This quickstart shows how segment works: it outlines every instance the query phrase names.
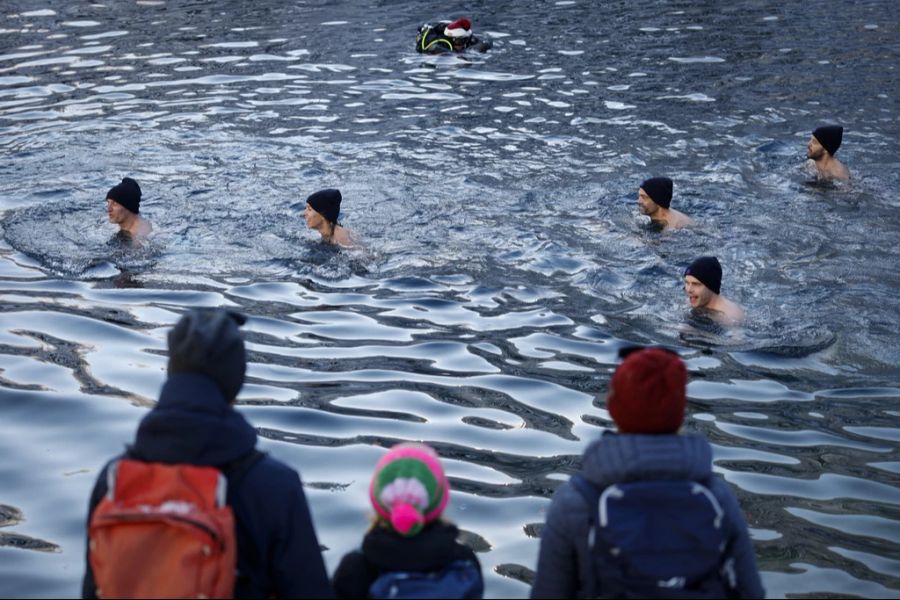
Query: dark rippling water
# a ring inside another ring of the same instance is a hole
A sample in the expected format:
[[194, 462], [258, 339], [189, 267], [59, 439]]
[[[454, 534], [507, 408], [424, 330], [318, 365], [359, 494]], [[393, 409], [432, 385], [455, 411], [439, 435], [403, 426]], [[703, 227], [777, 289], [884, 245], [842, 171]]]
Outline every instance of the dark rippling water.
[[[542, 523], [552, 490], [577, 468], [580, 452], [609, 423], [604, 393], [620, 347], [633, 342], [665, 344], [681, 352], [690, 367], [688, 431], [702, 432], [714, 442], [717, 468], [745, 507], [769, 596], [897, 596], [900, 592], [900, 299], [898, 72], [900, 39], [895, 1], [877, 0], [848, 3], [503, 1], [457, 3], [453, 13], [419, 13], [426, 3], [293, 1], [82, 1], [4, 0], [0, 7], [0, 453], [0, 594], [9, 597], [72, 597], [80, 592], [87, 497], [99, 467], [128, 441], [165, 379], [165, 333], [188, 306], [232, 306], [247, 312], [250, 365], [239, 408], [260, 432], [262, 447], [302, 472], [329, 571], [360, 539], [370, 517], [365, 487], [382, 448], [401, 440], [425, 440], [440, 450], [455, 489], [449, 512], [480, 554], [490, 596], [525, 597], [532, 579]], [[679, 276], [691, 258], [712, 252], [725, 264], [723, 291], [747, 307], [751, 319], [742, 330], [716, 331], [688, 316]], [[413, 53], [414, 31], [424, 20], [464, 15], [497, 43], [488, 55], [428, 58]], [[106, 190], [127, 174], [140, 181], [155, 236], [140, 252], [117, 246], [103, 204]], [[322, 186], [344, 191], [343, 222], [365, 241], [363, 250], [334, 253], [307, 232], [296, 204]], [[839, 156], [854, 174], [849, 186], [811, 187], [802, 166], [810, 130], [833, 121], [846, 127]], [[675, 206], [700, 222], [696, 230], [659, 234], [637, 216], [638, 182], [659, 173], [675, 179]]]

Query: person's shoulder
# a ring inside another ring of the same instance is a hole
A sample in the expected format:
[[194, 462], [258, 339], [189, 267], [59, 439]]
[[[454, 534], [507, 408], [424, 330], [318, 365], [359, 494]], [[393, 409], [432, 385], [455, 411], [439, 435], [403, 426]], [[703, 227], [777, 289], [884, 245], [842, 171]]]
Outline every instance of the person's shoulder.
[[676, 216], [676, 222], [674, 225], [675, 227], [680, 228], [689, 227], [695, 225], [695, 221], [690, 217], [684, 213], [676, 210], [672, 212], [674, 212]]
[[591, 508], [583, 495], [578, 490], [571, 478], [558, 486], [553, 495], [547, 514], [547, 522], [553, 521], [558, 528], [565, 529], [577, 528], [583, 522], [589, 518]]
[[140, 217], [137, 228], [136, 233], [137, 236], [142, 238], [147, 236], [153, 231], [153, 227], [151, 222], [145, 218]]
[[845, 181], [850, 179], [850, 172], [848, 168], [840, 161], [836, 161], [835, 177]]
[[724, 311], [727, 318], [734, 323], [739, 323], [746, 318], [746, 311], [743, 306], [734, 301], [724, 298], [723, 298], [726, 310]]
[[729, 526], [736, 528], [740, 526], [743, 519], [736, 518], [743, 514], [739, 503], [737, 497], [724, 479], [720, 475], [713, 473], [704, 483], [705, 487], [713, 494], [726, 516], [729, 522]]
[[337, 226], [333, 235], [332, 242], [343, 248], [358, 248], [361, 244], [352, 231], [342, 226]]
[[264, 452], [261, 457], [254, 466], [250, 468], [246, 474], [245, 479], [252, 485], [249, 487], [257, 487], [253, 484], [262, 485], [278, 485], [284, 487], [302, 487], [300, 475], [294, 468]]

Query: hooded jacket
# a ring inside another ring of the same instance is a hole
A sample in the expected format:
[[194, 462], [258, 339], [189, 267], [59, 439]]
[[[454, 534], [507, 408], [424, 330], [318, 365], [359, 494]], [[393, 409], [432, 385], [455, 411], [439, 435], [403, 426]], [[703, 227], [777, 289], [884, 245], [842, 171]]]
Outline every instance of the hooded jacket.
[[[739, 598], [764, 598], [764, 593], [745, 519], [735, 497], [724, 481], [712, 473], [712, 448], [705, 438], [695, 435], [658, 435], [606, 433], [588, 447], [582, 458], [582, 474], [601, 490], [615, 483], [646, 480], [689, 480], [701, 482], [713, 493], [724, 511], [727, 542], [725, 560], [732, 560], [736, 583], [735, 592]], [[559, 486], [552, 499], [542, 534], [535, 581], [531, 591], [531, 598], [603, 597], [602, 581], [598, 583], [601, 589], [595, 589], [593, 556], [588, 544], [589, 519], [593, 510], [569, 481]]]
[[[274, 458], [264, 455], [244, 473], [236, 488], [229, 483], [226, 499], [235, 516], [238, 552], [235, 598], [328, 598], [333, 596], [301, 482], [296, 471]], [[130, 454], [147, 461], [222, 467], [248, 455], [256, 446], [256, 431], [225, 399], [213, 379], [196, 373], [178, 373], [170, 376], [164, 385], [158, 403], [141, 421]], [[99, 474], [90, 499], [88, 524], [95, 509], [107, 491], [107, 473], [111, 460]], [[82, 590], [83, 598], [97, 598], [96, 587], [88, 559]]]
[[473, 550], [456, 541], [458, 530], [456, 526], [443, 521], [438, 521], [428, 526], [415, 536], [406, 537], [387, 527], [376, 526], [364, 536], [361, 549], [346, 554], [335, 571], [333, 580], [334, 588], [339, 598], [366, 598], [370, 587], [380, 574], [393, 571], [412, 571], [431, 572], [438, 571], [455, 561], [462, 560], [474, 562], [480, 574], [480, 564]]

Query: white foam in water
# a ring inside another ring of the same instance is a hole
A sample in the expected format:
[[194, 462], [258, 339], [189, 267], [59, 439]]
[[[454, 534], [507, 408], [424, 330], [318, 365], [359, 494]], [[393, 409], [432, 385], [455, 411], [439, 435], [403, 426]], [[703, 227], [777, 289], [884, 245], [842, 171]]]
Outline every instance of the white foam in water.
[[62, 26], [74, 27], [78, 28], [95, 27], [101, 25], [101, 23], [96, 21], [88, 20], [79, 20], [77, 21], [66, 21], [61, 23]]
[[709, 64], [726, 62], [725, 59], [714, 56], [701, 56], [699, 57], [668, 57], [668, 60], [675, 62], [684, 64], [703, 63], [707, 63]]
[[716, 102], [715, 98], [713, 98], [702, 93], [691, 93], [693, 94], [678, 95], [660, 96], [659, 99], [663, 100], [667, 99], [671, 99], [684, 100], [694, 102]]

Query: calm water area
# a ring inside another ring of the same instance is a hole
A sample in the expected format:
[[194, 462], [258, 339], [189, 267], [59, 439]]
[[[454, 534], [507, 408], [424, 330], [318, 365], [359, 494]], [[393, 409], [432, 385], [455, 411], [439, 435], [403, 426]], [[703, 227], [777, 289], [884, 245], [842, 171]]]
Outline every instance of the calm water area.
[[[0, 597], [77, 597], [84, 566], [84, 523], [88, 497], [98, 470], [128, 442], [165, 381], [166, 332], [189, 306], [229, 306], [247, 314], [248, 376], [237, 407], [258, 430], [261, 447], [302, 474], [329, 573], [359, 542], [371, 515], [366, 491], [372, 468], [386, 447], [403, 440], [427, 441], [441, 453], [454, 490], [447, 513], [480, 556], [489, 597], [527, 597], [543, 521], [554, 488], [578, 469], [580, 452], [612, 422], [603, 407], [619, 348], [636, 343], [664, 345], [681, 353], [691, 371], [685, 431], [703, 433], [714, 443], [715, 465], [745, 509], [769, 597], [895, 597], [900, 595], [900, 117], [900, 23], [895, 0], [830, 2], [474, 1], [453, 2], [218, 0], [3, 0], [0, 4], [0, 524]], [[748, 309], [746, 325], [724, 330], [690, 314], [680, 279], [686, 264], [704, 254], [716, 254], [724, 265], [723, 293]], [[424, 21], [463, 16], [496, 44], [487, 54], [429, 57], [414, 53], [415, 31]], [[107, 220], [104, 194], [125, 175], [139, 180], [154, 234], [141, 249], [121, 244]], [[364, 242], [358, 249], [335, 252], [305, 228], [301, 213], [307, 194], [328, 186], [342, 189], [342, 222]], [[803, 163], [811, 130], [829, 122], [845, 126], [839, 157], [853, 174], [847, 185], [812, 185]], [[656, 174], [675, 180], [674, 207], [698, 221], [694, 229], [657, 232], [637, 210], [638, 184]]]

